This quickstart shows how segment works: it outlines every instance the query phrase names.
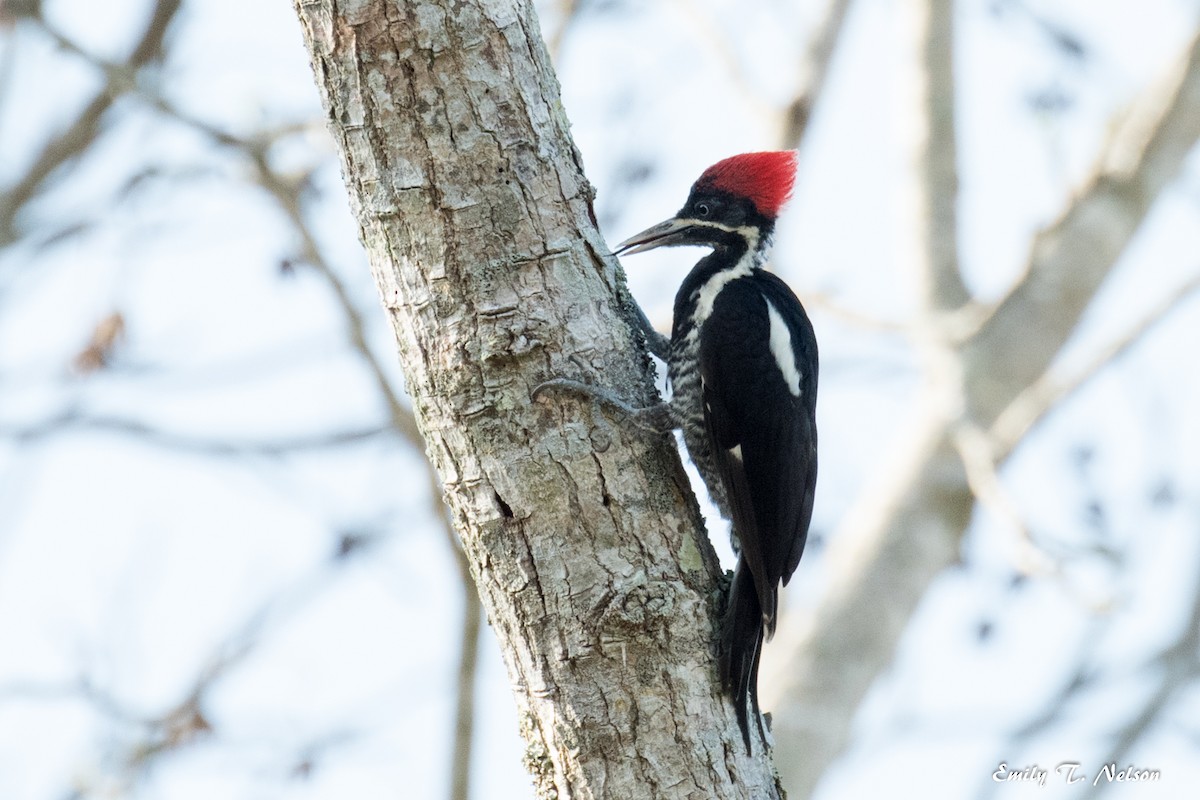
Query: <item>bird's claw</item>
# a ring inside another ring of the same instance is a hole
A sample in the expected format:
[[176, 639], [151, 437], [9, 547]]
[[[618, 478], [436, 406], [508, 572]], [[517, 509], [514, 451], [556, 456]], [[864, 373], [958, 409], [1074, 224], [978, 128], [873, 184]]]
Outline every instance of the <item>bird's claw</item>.
[[610, 390], [589, 385], [572, 379], [556, 378], [545, 382], [535, 387], [531, 395], [534, 401], [550, 390], [563, 390], [571, 392], [598, 405], [620, 413], [627, 422], [640, 429], [656, 434], [668, 433], [675, 427], [669, 407], [665, 403], [643, 408], [636, 408], [625, 401]]
[[589, 395], [594, 391], [588, 385], [575, 380], [564, 378], [555, 378], [546, 381], [540, 384], [533, 389], [531, 393], [531, 399], [535, 401], [539, 400], [546, 392], [560, 390], [571, 391], [583, 394]]

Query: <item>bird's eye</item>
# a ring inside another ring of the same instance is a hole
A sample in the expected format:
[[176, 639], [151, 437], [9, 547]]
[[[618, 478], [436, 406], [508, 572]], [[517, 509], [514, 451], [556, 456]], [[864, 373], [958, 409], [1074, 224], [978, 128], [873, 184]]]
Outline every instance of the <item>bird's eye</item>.
[[702, 217], [707, 217], [710, 212], [710, 208], [708, 204], [704, 203], [699, 203], [696, 207], [696, 212], [697, 216]]

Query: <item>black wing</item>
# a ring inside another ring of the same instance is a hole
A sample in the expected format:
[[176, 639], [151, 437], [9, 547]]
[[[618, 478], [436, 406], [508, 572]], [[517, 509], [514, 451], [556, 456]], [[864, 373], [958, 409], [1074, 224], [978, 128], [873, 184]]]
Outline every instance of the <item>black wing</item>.
[[[746, 565], [753, 577], [769, 636], [775, 626], [777, 586], [789, 580], [803, 552], [812, 512], [817, 468], [815, 414], [818, 360], [815, 336], [803, 307], [785, 283], [770, 273], [756, 271], [752, 276], [733, 281], [717, 296], [712, 313], [701, 330], [700, 357], [706, 422], [729, 500], [735, 529]], [[785, 357], [791, 361], [792, 372], [785, 372], [779, 361]], [[775, 341], [772, 345], [772, 313], [775, 317]]]
[[743, 738], [749, 752], [748, 700], [761, 727], [757, 704], [757, 675], [763, 637], [773, 635], [777, 617], [778, 586], [788, 581], [802, 556], [812, 512], [817, 467], [815, 413], [818, 359], [815, 337], [804, 309], [785, 283], [769, 273], [759, 272], [731, 282], [719, 294], [700, 334], [700, 359], [706, 425], [741, 551], [722, 631], [721, 677], [726, 691], [733, 697]]

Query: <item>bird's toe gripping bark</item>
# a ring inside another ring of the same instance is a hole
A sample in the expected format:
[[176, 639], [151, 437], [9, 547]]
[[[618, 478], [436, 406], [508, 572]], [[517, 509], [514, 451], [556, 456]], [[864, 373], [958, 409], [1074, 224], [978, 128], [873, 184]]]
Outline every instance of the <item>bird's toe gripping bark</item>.
[[670, 433], [676, 426], [668, 404], [661, 403], [643, 408], [634, 407], [609, 390], [566, 378], [556, 378], [544, 382], [533, 389], [530, 397], [535, 401], [541, 399], [548, 392], [563, 391], [586, 397], [601, 405], [617, 410], [624, 417], [625, 421], [640, 429], [657, 434]]

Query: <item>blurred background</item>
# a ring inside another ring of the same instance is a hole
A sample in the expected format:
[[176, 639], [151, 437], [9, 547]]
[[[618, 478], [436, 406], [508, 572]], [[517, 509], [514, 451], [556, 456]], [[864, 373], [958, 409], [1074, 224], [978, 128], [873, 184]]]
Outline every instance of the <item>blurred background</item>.
[[[390, 335], [356, 235], [292, 4], [259, 0], [8, 0], [0, 3], [0, 798], [532, 798], [508, 682], [443, 514], [405, 398]], [[889, 662], [851, 716], [846, 750], [823, 769], [814, 798], [1030, 796], [1031, 787], [993, 782], [998, 767], [1051, 771], [1040, 797], [1191, 797], [1200, 782], [1200, 377], [1200, 163], [1192, 154], [1152, 207], [1053, 363], [1031, 428], [971, 475], [977, 502], [953, 567], [937, 572]], [[774, 265], [807, 303], [822, 345], [821, 477], [811, 545], [786, 597], [790, 615], [802, 619], [832, 587], [826, 556], [843, 521], [871, 502], [872, 483], [903, 460], [912, 415], [928, 377], [918, 343], [927, 321], [916, 279], [914, 131], [921, 127], [908, 2], [831, 0], [542, 0], [537, 7], [609, 242], [674, 214], [703, 167], [734, 152], [799, 146], [802, 161], [795, 199], [780, 224]], [[1200, 19], [1196, 0], [961, 0], [955, 4], [953, 71], [940, 77], [956, 101], [958, 261], [967, 290], [984, 312], [1023, 278], [1034, 236], [1077, 201], [1116, 124], [1179, 61]], [[660, 329], [668, 329], [674, 290], [699, 253], [672, 249], [628, 263], [630, 287]], [[1162, 772], [1154, 785], [1091, 784], [1107, 762]], [[1089, 780], [1067, 788], [1053, 770], [1078, 761]], [[706, 506], [715, 546], [728, 559], [726, 525]]]

